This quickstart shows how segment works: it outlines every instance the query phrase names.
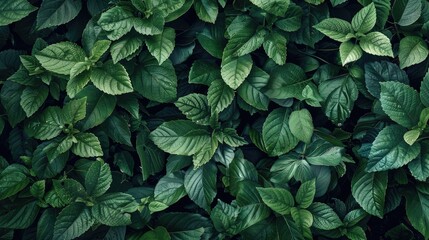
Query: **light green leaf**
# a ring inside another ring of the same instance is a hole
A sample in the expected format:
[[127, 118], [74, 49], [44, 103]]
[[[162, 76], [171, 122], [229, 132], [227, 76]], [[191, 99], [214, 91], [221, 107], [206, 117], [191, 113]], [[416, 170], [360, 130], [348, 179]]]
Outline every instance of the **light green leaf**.
[[164, 123], [154, 130], [150, 135], [150, 139], [162, 150], [168, 153], [172, 154], [185, 155], [189, 156], [194, 154], [198, 152], [206, 143], [210, 141], [210, 134], [205, 127], [196, 124], [190, 121], [186, 120], [177, 120]]
[[231, 104], [234, 98], [234, 93], [233, 89], [232, 89], [221, 80], [214, 80], [210, 85], [207, 96], [208, 100], [208, 104], [209, 104], [212, 112], [215, 112], [219, 113], [221, 112]]
[[259, 7], [267, 12], [277, 16], [283, 16], [286, 12], [289, 6], [290, 2], [290, 0], [275, 0], [271, 1], [257, 0], [251, 0], [252, 3]]
[[415, 36], [407, 36], [403, 38], [402, 38], [399, 45], [399, 53], [398, 55], [401, 68], [409, 67], [410, 66], [423, 62], [428, 57], [429, 53], [428, 47], [426, 43], [421, 37]]
[[66, 90], [67, 94], [70, 98], [73, 98], [89, 83], [90, 79], [90, 71], [85, 71], [80, 74], [72, 78], [67, 82]]
[[103, 156], [103, 154], [100, 143], [98, 139], [94, 134], [90, 133], [79, 133], [74, 135], [77, 141], [78, 142], [72, 146], [71, 150], [72, 152], [77, 155], [81, 157], [92, 157]]
[[316, 182], [313, 178], [313, 180], [307, 181], [302, 183], [298, 190], [296, 194], [295, 199], [300, 208], [308, 208], [313, 202], [315, 196], [316, 190]]
[[411, 145], [413, 145], [416, 141], [420, 135], [421, 131], [418, 129], [414, 129], [406, 132], [403, 136], [404, 141], [408, 144]]
[[88, 230], [94, 224], [95, 220], [91, 215], [90, 209], [82, 203], [73, 203], [62, 210], [57, 217], [55, 222], [54, 231], [54, 235], [53, 239], [59, 239], [70, 240], [76, 238], [80, 236]]
[[61, 42], [50, 45], [37, 53], [35, 56], [42, 66], [49, 71], [56, 73], [65, 75], [69, 75], [71, 70], [76, 63], [85, 61], [86, 54], [79, 46], [73, 43], [69, 42]]
[[91, 209], [91, 213], [96, 220], [101, 223], [108, 226], [125, 226], [131, 224], [131, 213], [137, 211], [138, 205], [133, 196], [122, 192], [120, 193], [112, 193], [106, 194], [98, 198], [96, 203]]
[[366, 33], [372, 30], [375, 26], [377, 17], [375, 5], [374, 3], [371, 3], [356, 13], [352, 20], [351, 24], [354, 30], [355, 31], [361, 33]]
[[198, 124], [205, 125], [210, 125], [210, 111], [207, 98], [204, 94], [193, 93], [180, 98], [175, 102], [176, 107], [178, 107], [181, 112], [189, 119]]
[[128, 57], [137, 52], [137, 50], [141, 47], [143, 43], [143, 38], [142, 40], [141, 36], [135, 35], [128, 35], [115, 42], [110, 46], [110, 51], [112, 58], [114, 64]]
[[426, 181], [429, 176], [429, 142], [427, 141], [422, 141], [421, 143], [420, 141], [421, 147], [421, 151], [418, 157], [410, 162], [408, 165], [408, 167], [413, 177], [420, 181]]
[[342, 66], [344, 66], [348, 63], [353, 62], [361, 58], [363, 54], [362, 50], [360, 46], [349, 41], [347, 41], [340, 44], [339, 50]]
[[81, 1], [65, 0], [44, 0], [41, 5], [37, 15], [37, 21], [36, 28], [39, 30], [52, 27], [61, 25], [71, 21], [77, 16], [81, 9], [82, 5]]
[[268, 116], [263, 124], [262, 133], [263, 140], [267, 149], [267, 153], [271, 156], [278, 156], [286, 153], [293, 149], [298, 144], [298, 140], [292, 133], [289, 127], [289, 111], [284, 108], [279, 108], [272, 111]]
[[65, 122], [64, 116], [62, 110], [58, 107], [48, 107], [39, 115], [31, 122], [25, 127], [29, 135], [35, 138], [42, 140], [48, 140], [53, 138], [59, 135], [63, 130]]
[[316, 202], [311, 204], [311, 205], [308, 209], [313, 215], [313, 224], [312, 226], [318, 229], [325, 230], [332, 230], [342, 226], [343, 224], [337, 214], [331, 207], [324, 203]]
[[216, 186], [217, 172], [217, 168], [215, 164], [211, 164], [209, 163], [197, 169], [189, 168], [185, 175], [184, 182], [184, 186], [189, 197], [193, 201], [199, 206], [209, 212], [210, 210], [210, 205], [215, 197], [217, 192]]
[[156, 58], [160, 66], [166, 59], [167, 59], [173, 51], [173, 50], [175, 46], [175, 30], [172, 28], [166, 27], [161, 34], [146, 37], [146, 45], [151, 55]]
[[223, 58], [221, 66], [221, 74], [222, 78], [226, 84], [234, 90], [238, 88], [249, 74], [251, 70], [253, 63], [252, 59], [250, 55], [246, 55], [238, 57], [233, 56], [233, 53], [231, 48], [228, 44], [224, 50], [222, 59]]
[[429, 188], [427, 184], [418, 184], [415, 190], [413, 189], [409, 189], [405, 196], [406, 198], [406, 214], [412, 226], [416, 229], [423, 235], [425, 239], [429, 239], [429, 215], [427, 214], [429, 211]]
[[111, 41], [107, 40], [99, 40], [97, 41], [96, 41], [91, 50], [91, 51], [89, 59], [93, 62], [97, 62], [109, 48], [111, 43]]
[[311, 213], [307, 210], [294, 207], [292, 207], [291, 210], [291, 214], [292, 218], [297, 225], [298, 228], [301, 233], [306, 239], [310, 239], [312, 238], [312, 234], [310, 228], [313, 223], [313, 217]]
[[292, 195], [288, 190], [281, 188], [263, 188], [257, 187], [257, 190], [262, 199], [264, 203], [274, 211], [282, 215], [284, 215], [289, 214], [291, 209], [294, 205], [295, 204], [294, 199]]
[[249, 75], [246, 79], [237, 90], [238, 95], [248, 104], [260, 110], [267, 110], [269, 103], [269, 98], [261, 91], [268, 83], [270, 76], [265, 72], [261, 69], [255, 66], [254, 66], [251, 71]]
[[27, 86], [23, 91], [21, 95], [21, 99], [20, 104], [22, 108], [25, 112], [27, 116], [28, 117], [32, 116], [43, 104], [47, 98], [49, 93], [49, 88], [45, 85], [41, 85], [38, 87], [33, 87]]
[[24, 189], [30, 182], [28, 175], [29, 173], [28, 169], [21, 165], [17, 164], [12, 164], [7, 167], [1, 172], [0, 177], [0, 201], [14, 195]]
[[108, 61], [100, 67], [92, 69], [90, 77], [92, 82], [97, 88], [106, 93], [113, 95], [118, 95], [134, 91], [132, 86], [131, 81], [126, 70], [120, 63], [114, 64], [113, 61]]
[[327, 36], [332, 39], [340, 42], [344, 42], [350, 40], [353, 36], [353, 30], [352, 25], [348, 22], [344, 20], [337, 18], [329, 18], [322, 21], [313, 27]]
[[198, 168], [202, 166], [210, 161], [214, 155], [218, 146], [218, 141], [212, 138], [211, 137], [210, 140], [204, 143], [204, 144], [200, 150], [196, 153], [193, 155], [193, 159], [192, 159], [194, 167], [194, 168]]
[[301, 110], [293, 111], [291, 114], [289, 118], [289, 122], [288, 122], [291, 133], [297, 138], [302, 141], [306, 143], [309, 143], [313, 134], [314, 127], [312, 117], [310, 113], [307, 109], [303, 109]]
[[131, 30], [133, 26], [134, 22], [134, 16], [131, 12], [124, 8], [119, 6], [117, 6], [112, 8], [101, 14], [101, 15], [97, 23], [104, 30], [108, 32], [108, 38], [113, 41], [117, 40], [123, 36]]
[[422, 13], [422, 2], [418, 0], [399, 0], [394, 2], [392, 10], [392, 14], [393, 18], [398, 25], [403, 26], [408, 26], [416, 22], [420, 17]]
[[359, 44], [363, 51], [370, 54], [378, 56], [386, 56], [393, 57], [392, 45], [391, 44], [390, 40], [387, 36], [382, 33], [378, 32], [371, 32], [361, 38]]
[[403, 126], [409, 128], [413, 127], [418, 124], [420, 113], [423, 109], [418, 92], [411, 87], [403, 83], [395, 82], [380, 82], [381, 88], [381, 96], [380, 100], [383, 111], [394, 121]]
[[312, 165], [327, 166], [335, 166], [339, 165], [342, 161], [344, 156], [344, 147], [335, 146], [328, 142], [322, 139], [318, 139], [307, 146], [305, 159]]
[[193, 5], [196, 13], [199, 19], [203, 21], [211, 23], [215, 23], [218, 13], [218, 4], [216, 0], [195, 0]]
[[265, 37], [268, 33], [268, 31], [264, 29], [260, 29], [253, 34], [253, 36], [249, 36], [251, 37], [244, 41], [243, 41], [240, 35], [240, 39], [235, 39], [239, 37], [238, 36], [231, 39], [230, 39], [229, 43], [235, 42], [234, 43], [240, 42], [241, 46], [237, 47], [235, 51], [235, 55], [239, 57], [249, 54], [260, 48], [266, 39]]
[[385, 204], [385, 199], [388, 180], [387, 172], [379, 172], [369, 173], [365, 171], [365, 166], [363, 165], [357, 169], [352, 179], [352, 194], [355, 199], [364, 210], [370, 214], [377, 216], [381, 218], [384, 214]]
[[27, 1], [25, 0], [4, 0], [0, 2], [0, 26], [5, 26], [17, 21], [18, 21], [27, 16], [38, 8], [32, 5]]
[[263, 47], [266, 53], [273, 61], [279, 65], [281, 65], [285, 64], [286, 60], [287, 53], [286, 48], [287, 50], [287, 40], [284, 36], [279, 33], [272, 31], [265, 39], [263, 43]]
[[89, 167], [85, 175], [85, 187], [87, 194], [94, 197], [98, 197], [102, 195], [109, 189], [112, 182], [112, 176], [111, 171], [109, 165], [100, 161], [94, 161]]

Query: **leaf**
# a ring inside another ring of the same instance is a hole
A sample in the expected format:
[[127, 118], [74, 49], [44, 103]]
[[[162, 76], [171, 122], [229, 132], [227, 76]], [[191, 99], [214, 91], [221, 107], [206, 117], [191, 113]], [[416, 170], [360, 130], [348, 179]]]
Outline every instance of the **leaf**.
[[196, 13], [199, 19], [203, 21], [211, 23], [215, 23], [216, 19], [218, 15], [218, 5], [217, 1], [213, 0], [195, 0], [195, 1], [193, 5]]
[[429, 146], [427, 141], [422, 141], [420, 142], [421, 146], [421, 151], [417, 158], [411, 161], [408, 165], [408, 167], [413, 177], [420, 181], [426, 181], [426, 180], [429, 176]]
[[268, 110], [269, 101], [268, 97], [261, 91], [268, 83], [270, 76], [264, 71], [257, 67], [253, 67], [249, 75], [246, 79], [237, 90], [238, 95], [248, 104], [260, 110]]
[[347, 230], [346, 236], [350, 239], [363, 239], [361, 240], [367, 239], [365, 233], [366, 232], [362, 229], [363, 228], [359, 226], [355, 226]]
[[20, 20], [36, 10], [37, 10], [37, 7], [35, 7], [25, 0], [5, 0], [0, 3], [0, 26], [5, 26]]
[[178, 107], [181, 112], [189, 119], [198, 124], [205, 125], [209, 125], [210, 117], [210, 111], [207, 98], [205, 95], [201, 94], [193, 93], [180, 98], [175, 102], [176, 107]]
[[397, 82], [384, 82], [380, 83], [381, 87], [381, 97], [380, 99], [383, 110], [392, 120], [405, 127], [410, 128], [418, 124], [420, 113], [423, 108], [419, 95], [416, 90], [409, 86], [405, 84]]
[[329, 18], [322, 21], [316, 25], [314, 25], [314, 28], [321, 32], [330, 38], [336, 41], [343, 42], [345, 42], [351, 39], [353, 35], [352, 36], [353, 30], [352, 25], [348, 22], [344, 20], [337, 18]]
[[371, 3], [356, 13], [352, 20], [351, 24], [355, 32], [366, 33], [372, 30], [375, 26], [377, 17], [375, 5], [374, 3]]
[[91, 213], [96, 220], [101, 223], [108, 226], [125, 226], [131, 224], [131, 213], [137, 211], [138, 205], [134, 198], [130, 195], [125, 193], [110, 193], [102, 196], [98, 198], [95, 204], [91, 209]]
[[283, 18], [275, 22], [275, 25], [282, 30], [288, 32], [293, 32], [298, 30], [301, 26], [301, 22], [303, 13], [301, 7], [300, 7], [295, 4], [291, 2]]
[[400, 63], [401, 68], [409, 67], [410, 66], [423, 62], [428, 57], [429, 53], [428, 47], [426, 43], [421, 37], [415, 36], [409, 36], [402, 38], [399, 45], [399, 53], [398, 55]]
[[185, 155], [189, 156], [196, 153], [203, 147], [206, 142], [210, 141], [210, 135], [206, 128], [187, 120], [177, 120], [168, 122], [162, 124], [150, 134], [150, 139], [162, 150], [168, 153], [172, 154]]
[[388, 37], [382, 33], [378, 32], [371, 32], [364, 36], [360, 39], [360, 40], [359, 44], [363, 51], [370, 54], [378, 56], [386, 56], [393, 57], [392, 45]]
[[420, 90], [420, 98], [425, 107], [429, 106], [429, 72], [426, 72], [426, 73], [421, 83]]
[[388, 180], [387, 172], [366, 172], [364, 164], [358, 168], [358, 169], [353, 176], [352, 181], [352, 194], [355, 199], [364, 210], [370, 214], [382, 218], [384, 214], [386, 192]]
[[211, 82], [210, 86], [208, 90], [207, 99], [208, 97], [208, 103], [212, 112], [220, 113], [221, 112], [231, 104], [234, 98], [234, 90], [229, 87], [224, 81], [220, 80], [216, 80], [212, 82]]
[[145, 18], [134, 18], [133, 20], [133, 24], [136, 31], [141, 34], [146, 35], [157, 35], [162, 33], [165, 21], [164, 17], [159, 17], [164, 14], [161, 10], [157, 9], [153, 9], [153, 12], [149, 17]]
[[205, 25], [203, 29], [196, 35], [198, 42], [200, 43], [204, 50], [208, 52], [212, 56], [221, 60], [223, 51], [226, 43], [226, 40], [224, 36], [225, 26], [225, 22], [223, 18], [217, 18], [216, 24], [209, 24]]
[[69, 101], [68, 103], [64, 105], [63, 112], [65, 119], [71, 123], [75, 123], [85, 118], [86, 114], [86, 110], [87, 98], [85, 97], [74, 100]]
[[309, 143], [313, 134], [314, 127], [312, 117], [310, 113], [307, 109], [303, 109], [301, 110], [293, 111], [291, 114], [289, 118], [289, 122], [288, 122], [291, 133], [297, 138], [302, 141]]
[[109, 165], [100, 161], [94, 161], [90, 166], [87, 171], [85, 175], [85, 187], [87, 194], [94, 197], [98, 197], [102, 195], [109, 189], [112, 182], [112, 176]]
[[77, 141], [77, 143], [72, 146], [71, 151], [78, 156], [83, 157], [92, 157], [103, 156], [103, 154], [100, 143], [98, 139], [94, 134], [90, 133], [79, 133], [74, 135]]
[[21, 95], [21, 99], [20, 104], [22, 108], [25, 112], [27, 116], [28, 117], [32, 116], [43, 104], [47, 98], [49, 93], [49, 92], [48, 88], [44, 85], [40, 85], [39, 87], [35, 88], [28, 86], [24, 89]]
[[392, 14], [393, 18], [398, 25], [403, 26], [408, 26], [414, 23], [420, 18], [422, 11], [422, 5], [421, 1], [415, 0], [397, 0], [393, 5], [392, 10]]
[[195, 60], [193, 63], [189, 73], [189, 83], [199, 84], [203, 84], [209, 86], [216, 80], [221, 80], [220, 69], [211, 62], [202, 60]]
[[198, 168], [209, 162], [215, 153], [216, 150], [218, 146], [218, 141], [217, 141], [212, 137], [210, 140], [210, 141], [205, 142], [201, 149], [193, 155], [193, 162], [194, 168]]
[[226, 128], [222, 130], [221, 135], [222, 136], [220, 140], [224, 143], [228, 145], [228, 146], [235, 147], [243, 146], [244, 145], [248, 143], [244, 140], [244, 138], [238, 135], [235, 129], [231, 128]]
[[28, 169], [21, 165], [17, 164], [12, 164], [5, 168], [0, 174], [0, 200], [2, 200], [12, 196], [24, 189], [30, 182], [28, 175]]
[[134, 16], [131, 12], [124, 8], [119, 6], [116, 6], [102, 13], [97, 23], [104, 30], [108, 32], [108, 38], [113, 41], [119, 39], [131, 30], [134, 24]]
[[344, 154], [344, 148], [330, 144], [330, 143], [320, 139], [318, 139], [307, 146], [305, 159], [312, 165], [329, 166], [336, 166], [340, 164], [343, 160]]
[[54, 235], [53, 239], [61, 239], [70, 240], [76, 238], [80, 236], [88, 230], [94, 224], [95, 220], [91, 215], [90, 210], [82, 203], [73, 203], [62, 210], [57, 217], [55, 222], [54, 231]]
[[170, 240], [171, 238], [171, 237], [168, 232], [164, 227], [160, 226], [159, 226], [154, 229], [143, 234], [141, 238], [141, 239], [160, 240]]
[[144, 181], [151, 175], [160, 172], [164, 168], [165, 160], [165, 153], [155, 146], [153, 142], [149, 140], [149, 132], [142, 131], [138, 133], [135, 147], [140, 160], [142, 171], [142, 177]]
[[199, 206], [209, 212], [210, 210], [210, 206], [217, 193], [216, 185], [217, 173], [217, 167], [213, 164], [207, 164], [197, 169], [189, 168], [185, 175], [184, 182], [184, 186], [189, 197], [193, 201]]
[[312, 203], [308, 209], [313, 215], [313, 227], [323, 230], [332, 230], [342, 226], [343, 224], [342, 222], [338, 216], [331, 207], [324, 203], [316, 202]]
[[55, 210], [51, 208], [50, 209], [46, 209], [41, 215], [39, 220], [37, 224], [37, 233], [36, 238], [39, 239], [52, 239], [53, 237], [54, 226], [56, 215]]
[[160, 66], [166, 59], [167, 59], [173, 51], [173, 50], [175, 46], [175, 36], [176, 38], [175, 29], [166, 27], [161, 34], [150, 36], [147, 37], [145, 41], [146, 41], [146, 45], [151, 55], [156, 58]]
[[416, 129], [414, 129], [406, 132], [403, 137], [404, 140], [407, 144], [412, 145], [414, 144], [420, 135], [420, 130]]
[[222, 59], [221, 70], [221, 74], [222, 78], [226, 84], [234, 90], [238, 88], [249, 74], [251, 70], [253, 63], [252, 59], [249, 55], [245, 55], [238, 57], [233, 56], [231, 47], [227, 45], [224, 50]]
[[37, 15], [36, 28], [39, 30], [47, 28], [61, 25], [71, 21], [77, 16], [80, 11], [82, 6], [81, 1], [77, 0], [44, 0], [41, 5]]
[[108, 61], [101, 66], [97, 68], [93, 68], [91, 72], [90, 78], [93, 83], [97, 88], [106, 93], [113, 95], [118, 95], [134, 91], [132, 86], [131, 81], [126, 70], [120, 63], [114, 64], [113, 61]]
[[294, 200], [292, 195], [288, 190], [280, 188], [263, 188], [257, 187], [258, 192], [262, 198], [263, 202], [274, 211], [282, 215], [284, 215], [289, 214], [291, 209], [294, 205]]
[[287, 8], [288, 9], [290, 2], [289, 0], [275, 0], [271, 1], [255, 0], [251, 0], [251, 2], [260, 8], [267, 12], [277, 16], [283, 16], [286, 12]]
[[365, 64], [365, 81], [366, 87], [371, 94], [372, 95], [377, 98], [380, 98], [381, 87], [379, 83], [387, 81], [392, 81], [401, 82], [407, 84], [409, 83], [408, 77], [406, 73], [398, 67], [398, 65], [385, 61], [375, 62]]
[[313, 180], [307, 181], [302, 183], [298, 190], [296, 194], [295, 199], [300, 208], [308, 208], [313, 202], [316, 191], [316, 183], [314, 179]]
[[307, 210], [294, 207], [291, 210], [291, 214], [292, 218], [297, 225], [299, 230], [306, 239], [312, 238], [312, 234], [310, 228], [310, 227], [313, 223], [313, 217], [311, 213]]
[[363, 53], [361, 48], [360, 46], [349, 41], [347, 41], [342, 43], [341, 42], [339, 50], [342, 66], [344, 66], [348, 63], [353, 62], [358, 60], [362, 57]]
[[112, 58], [114, 64], [115, 64], [124, 59], [125, 59], [130, 56], [137, 52], [138, 48], [139, 50], [143, 43], [143, 42], [142, 38], [140, 36], [136, 35], [128, 35], [115, 42], [111, 45], [110, 50], [110, 51]]
[[74, 77], [71, 77], [67, 84], [66, 88], [67, 94], [70, 98], [73, 98], [89, 83], [90, 79], [90, 71], [85, 71]]
[[284, 108], [278, 108], [271, 112], [266, 119], [263, 125], [262, 132], [263, 141], [265, 142], [266, 149], [270, 156], [278, 156], [288, 152], [294, 148], [298, 144], [298, 140], [292, 133], [289, 127], [289, 111]]
[[131, 139], [131, 133], [129, 123], [125, 118], [116, 113], [114, 113], [106, 119], [101, 126], [101, 128], [107, 135], [111, 139], [115, 142], [126, 145], [131, 146], [132, 146]]
[[420, 232], [426, 239], [429, 238], [429, 228], [428, 230], [429, 222], [429, 218], [426, 214], [429, 210], [429, 193], [427, 184], [418, 184], [416, 189], [411, 189], [405, 194], [406, 200], [406, 214], [412, 226]]
[[273, 61], [279, 65], [281, 65], [285, 64], [286, 60], [287, 53], [286, 48], [287, 50], [287, 40], [284, 36], [277, 32], [273, 31], [266, 37], [264, 43], [263, 42], [263, 47], [266, 53]]
[[3, 85], [0, 92], [0, 97], [1, 103], [5, 110], [7, 114], [7, 119], [12, 127], [14, 127], [20, 122], [24, 120], [26, 116], [26, 114], [22, 108], [20, 103], [21, 99], [21, 95], [24, 89], [22, 85], [15, 83], [11, 81], [6, 81]]
[[106, 40], [99, 40], [95, 42], [91, 51], [89, 59], [93, 62], [99, 61], [101, 57], [106, 53], [110, 46], [111, 42], [112, 41]]
[[166, 60], [163, 64], [159, 65], [155, 58], [145, 56], [141, 64], [132, 76], [132, 82], [134, 87], [136, 91], [142, 95], [142, 96], [151, 100], [163, 103], [168, 102], [174, 101], [177, 96], [177, 77], [173, 66], [170, 60]]
[[64, 116], [62, 110], [58, 107], [48, 107], [31, 122], [27, 125], [26, 129], [29, 135], [35, 138], [42, 140], [48, 140], [53, 138], [59, 135], [63, 130], [65, 122]]
[[76, 63], [85, 61], [86, 54], [79, 46], [73, 43], [69, 42], [61, 42], [50, 45], [37, 53], [35, 56], [42, 66], [49, 71], [56, 73], [65, 75], [69, 75], [71, 70]]
[[[168, 206], [173, 204], [180, 200], [182, 197], [186, 196], [186, 193], [184, 185], [184, 172], [175, 172], [177, 173], [172, 173], [164, 176], [159, 180], [155, 187], [154, 193], [154, 197], [156, 201], [160, 202]], [[151, 208], [151, 206], [148, 207]]]
[[1, 216], [0, 221], [0, 228], [19, 229], [28, 229], [32, 224], [35, 220], [38, 214], [39, 210], [39, 208], [37, 204], [37, 201], [33, 201], [23, 204], [17, 208], [11, 210]]
[[395, 169], [401, 167], [405, 165], [417, 157], [420, 152], [420, 144], [409, 145], [403, 140], [403, 136], [406, 131], [404, 128], [397, 125], [392, 125], [385, 128], [379, 132], [372, 145], [367, 165], [365, 170], [369, 172], [385, 171], [383, 170]]

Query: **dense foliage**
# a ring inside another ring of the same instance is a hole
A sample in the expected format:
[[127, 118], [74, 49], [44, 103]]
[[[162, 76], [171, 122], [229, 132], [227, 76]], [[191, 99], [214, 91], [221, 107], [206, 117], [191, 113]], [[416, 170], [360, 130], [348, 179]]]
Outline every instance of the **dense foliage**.
[[0, 239], [244, 239], [405, 239], [429, 239], [429, 74], [428, 70], [429, 2], [421, 0], [88, 0], [0, 0]]

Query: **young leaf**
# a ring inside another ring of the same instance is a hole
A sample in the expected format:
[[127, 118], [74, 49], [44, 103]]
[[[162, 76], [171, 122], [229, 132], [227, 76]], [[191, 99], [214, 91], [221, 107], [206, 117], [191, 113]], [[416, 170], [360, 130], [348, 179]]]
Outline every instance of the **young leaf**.
[[94, 134], [90, 133], [79, 133], [74, 135], [77, 141], [78, 142], [72, 146], [71, 151], [78, 156], [83, 157], [93, 157], [102, 156], [103, 154], [99, 140]]
[[71, 0], [44, 0], [41, 5], [37, 15], [37, 21], [36, 28], [39, 30], [56, 26], [67, 23], [72, 20], [77, 16], [81, 9], [82, 5], [81, 1]]
[[361, 33], [366, 33], [372, 30], [374, 27], [376, 23], [376, 19], [377, 17], [375, 5], [374, 3], [371, 3], [357, 12], [355, 16], [353, 18], [351, 24], [354, 30], [355, 31]]
[[342, 66], [344, 66], [348, 63], [353, 62], [360, 59], [361, 58], [363, 54], [362, 50], [360, 46], [349, 41], [347, 41], [340, 44], [339, 50]]
[[71, 98], [73, 98], [88, 84], [90, 80], [90, 76], [91, 72], [89, 71], [85, 71], [74, 77], [71, 77], [69, 81], [67, 83], [66, 89], [67, 95]]
[[303, 109], [301, 110], [292, 112], [289, 118], [289, 122], [288, 122], [291, 133], [297, 138], [302, 141], [306, 143], [309, 143], [313, 134], [314, 127], [312, 117], [310, 113], [307, 109]]
[[341, 42], [345, 42], [349, 40], [353, 37], [353, 30], [352, 25], [348, 22], [344, 20], [337, 18], [329, 18], [322, 21], [316, 25], [314, 25], [314, 28], [321, 32], [330, 38], [337, 41]]
[[146, 37], [146, 45], [151, 55], [156, 58], [160, 66], [166, 59], [167, 59], [173, 51], [173, 50], [175, 46], [175, 36], [176, 38], [175, 30], [171, 28], [166, 27], [161, 34]]
[[189, 119], [198, 124], [205, 125], [209, 125], [210, 117], [210, 110], [208, 105], [208, 101], [206, 95], [194, 93], [180, 98], [175, 102], [176, 107], [178, 107], [181, 112]]
[[234, 98], [234, 90], [229, 87], [224, 81], [220, 80], [216, 80], [212, 82], [211, 82], [210, 86], [208, 90], [207, 99], [208, 97], [208, 103], [210, 107], [212, 112], [220, 113], [221, 112], [231, 104]]
[[403, 137], [404, 140], [407, 144], [412, 145], [414, 144], [420, 135], [421, 131], [417, 129], [413, 129], [406, 132]]
[[80, 236], [88, 230], [94, 224], [95, 220], [91, 215], [90, 209], [82, 203], [73, 203], [62, 210], [57, 217], [55, 222], [54, 231], [54, 239], [61, 239], [70, 240], [76, 238]]
[[294, 205], [295, 203], [292, 195], [288, 190], [281, 188], [262, 188], [258, 187], [257, 190], [262, 199], [264, 203], [274, 211], [282, 215], [285, 215], [290, 213], [291, 209]]
[[193, 201], [199, 206], [209, 212], [210, 210], [210, 205], [215, 197], [217, 192], [216, 185], [217, 173], [217, 169], [216, 165], [208, 163], [197, 169], [189, 168], [185, 175], [184, 182], [184, 186], [189, 197]]
[[371, 32], [364, 36], [360, 39], [360, 40], [359, 44], [363, 51], [370, 54], [378, 56], [386, 56], [393, 57], [392, 45], [388, 37], [382, 33], [378, 32]]
[[114, 64], [113, 61], [108, 61], [101, 66], [97, 68], [93, 68], [91, 72], [90, 78], [93, 83], [97, 88], [106, 93], [113, 95], [118, 95], [134, 91], [132, 86], [131, 81], [126, 70], [120, 63]]
[[5, 26], [20, 20], [36, 10], [38, 8], [32, 5], [26, 0], [3, 0], [0, 4], [0, 26]]
[[428, 47], [426, 43], [421, 37], [415, 36], [408, 36], [401, 39], [399, 46], [399, 59], [401, 68], [403, 68], [411, 66], [422, 62], [428, 57], [429, 53]]

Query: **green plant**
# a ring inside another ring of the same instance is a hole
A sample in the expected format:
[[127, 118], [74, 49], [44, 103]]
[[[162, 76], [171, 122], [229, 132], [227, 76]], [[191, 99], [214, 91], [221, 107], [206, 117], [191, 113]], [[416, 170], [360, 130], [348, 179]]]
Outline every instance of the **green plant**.
[[429, 58], [429, 2], [421, 0], [294, 0], [1, 0], [0, 9], [0, 239], [256, 239], [429, 239]]

